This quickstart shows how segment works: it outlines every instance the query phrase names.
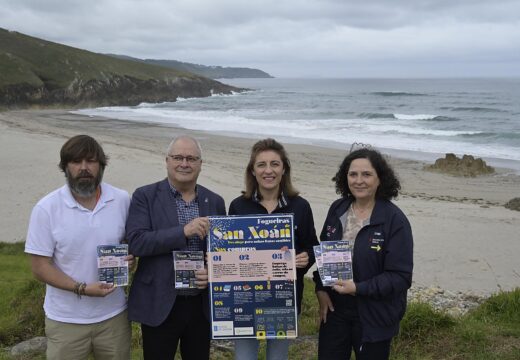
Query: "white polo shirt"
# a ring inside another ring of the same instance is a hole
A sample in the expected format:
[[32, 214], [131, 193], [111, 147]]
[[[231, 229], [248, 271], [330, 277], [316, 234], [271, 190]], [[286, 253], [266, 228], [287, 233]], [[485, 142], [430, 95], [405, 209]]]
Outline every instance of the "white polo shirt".
[[[50, 257], [59, 269], [76, 281], [90, 283], [98, 281], [97, 262], [97, 245], [119, 244], [125, 237], [125, 226], [130, 200], [128, 193], [105, 183], [101, 183], [101, 196], [93, 211], [84, 208], [73, 197], [67, 184], [57, 189], [40, 200], [32, 210], [25, 248], [26, 253]], [[96, 297], [82, 296], [80, 300], [73, 292], [59, 289], [47, 284], [44, 306], [45, 314], [49, 319], [68, 323], [87, 324], [96, 323], [113, 317], [126, 309], [126, 300], [123, 288], [119, 288], [105, 297]]]

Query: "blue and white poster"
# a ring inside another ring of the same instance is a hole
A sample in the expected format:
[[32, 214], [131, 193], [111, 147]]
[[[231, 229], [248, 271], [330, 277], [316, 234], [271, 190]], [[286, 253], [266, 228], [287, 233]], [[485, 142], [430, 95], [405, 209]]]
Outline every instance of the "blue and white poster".
[[288, 214], [257, 215], [210, 217], [210, 232], [208, 236], [208, 268], [211, 307], [212, 339], [236, 339], [245, 338], [268, 339], [280, 339], [295, 338], [297, 334], [296, 281], [293, 216]]

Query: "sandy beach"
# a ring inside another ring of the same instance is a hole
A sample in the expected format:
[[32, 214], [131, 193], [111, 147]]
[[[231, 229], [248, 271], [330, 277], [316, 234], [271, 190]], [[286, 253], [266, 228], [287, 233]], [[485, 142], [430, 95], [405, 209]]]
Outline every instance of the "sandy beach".
[[[164, 152], [171, 138], [182, 133], [189, 133], [199, 139], [203, 147], [203, 170], [198, 182], [223, 195], [227, 205], [243, 188], [243, 172], [254, 139], [237, 138], [164, 126], [73, 115], [64, 110], [0, 111], [0, 163], [2, 168], [0, 222], [3, 233], [0, 241], [9, 242], [24, 241], [31, 208], [40, 198], [64, 183], [64, 177], [57, 167], [60, 148], [68, 137], [82, 133], [91, 135], [99, 140], [110, 157], [104, 180], [131, 193], [139, 186], [165, 178]], [[414, 283], [424, 286], [438, 285], [445, 290], [471, 292], [482, 296], [520, 286], [520, 263], [517, 258], [520, 251], [520, 212], [504, 208], [503, 204], [512, 198], [520, 196], [520, 177], [507, 169], [498, 169], [497, 174], [475, 178], [461, 178], [423, 171], [423, 163], [393, 157], [391, 161], [402, 183], [402, 194], [395, 202], [410, 219], [414, 235], [415, 251]], [[320, 232], [329, 205], [337, 196], [331, 179], [345, 153], [339, 150], [306, 145], [287, 144], [294, 175], [293, 182], [310, 204], [314, 213], [316, 229]]]

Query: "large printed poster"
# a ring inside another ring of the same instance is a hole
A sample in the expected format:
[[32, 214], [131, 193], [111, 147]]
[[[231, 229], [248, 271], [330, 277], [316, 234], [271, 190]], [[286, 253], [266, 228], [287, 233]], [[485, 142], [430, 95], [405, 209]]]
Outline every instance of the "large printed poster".
[[295, 338], [297, 336], [296, 277], [293, 220], [293, 215], [257, 215], [210, 217], [210, 233], [208, 237], [208, 268], [210, 289], [212, 333], [213, 339], [238, 339], [242, 338], [275, 339]]

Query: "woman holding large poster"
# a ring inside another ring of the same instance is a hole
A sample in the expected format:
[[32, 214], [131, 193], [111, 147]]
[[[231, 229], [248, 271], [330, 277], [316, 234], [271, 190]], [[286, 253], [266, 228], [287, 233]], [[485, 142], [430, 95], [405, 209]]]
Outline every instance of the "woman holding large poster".
[[[307, 201], [298, 195], [298, 191], [293, 186], [291, 182], [291, 165], [284, 147], [274, 139], [269, 138], [256, 142], [252, 148], [250, 159], [245, 172], [245, 190], [242, 195], [232, 201], [229, 208], [228, 215], [271, 214], [294, 214], [294, 242], [297, 255], [295, 259], [297, 271], [297, 304], [298, 314], [301, 310], [301, 303], [303, 292], [303, 276], [314, 263], [313, 246], [318, 244], [311, 207]], [[257, 359], [259, 341], [255, 339], [240, 339], [235, 341], [235, 359], [244, 360]], [[288, 359], [289, 340], [267, 339], [267, 360]]]

